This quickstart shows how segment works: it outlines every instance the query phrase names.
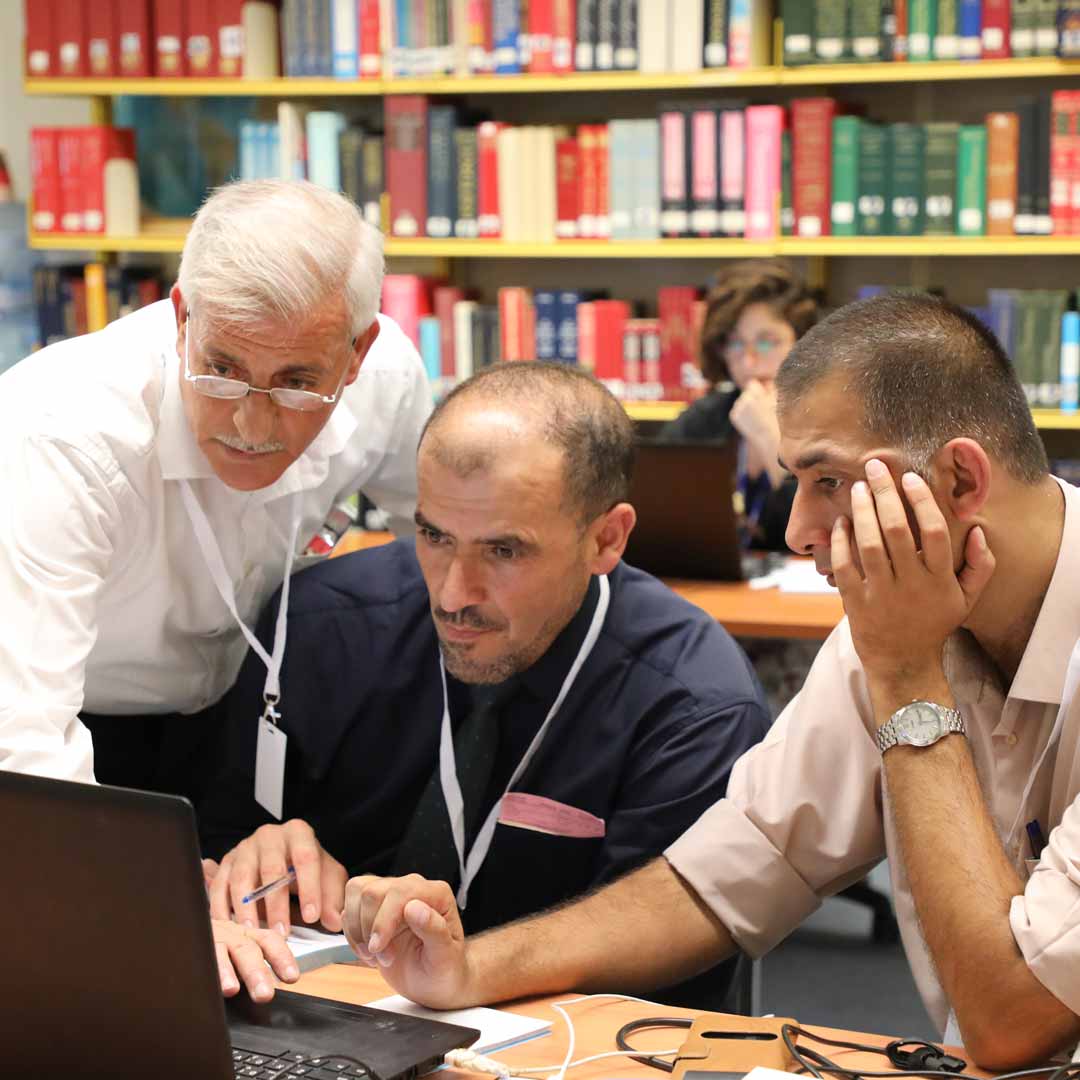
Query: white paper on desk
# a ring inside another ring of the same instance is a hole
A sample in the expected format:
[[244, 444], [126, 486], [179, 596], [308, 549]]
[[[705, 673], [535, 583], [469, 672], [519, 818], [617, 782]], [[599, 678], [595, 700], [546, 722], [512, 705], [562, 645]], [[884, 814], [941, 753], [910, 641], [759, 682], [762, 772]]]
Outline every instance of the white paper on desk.
[[492, 1053], [540, 1036], [549, 1034], [552, 1026], [551, 1022], [502, 1010], [481, 1007], [447, 1011], [442, 1011], [426, 1008], [398, 995], [394, 995], [368, 1003], [367, 1007], [376, 1008], [417, 1017], [435, 1020], [480, 1030], [479, 1039], [470, 1049], [483, 1054]]
[[296, 959], [300, 972], [309, 971], [327, 964], [355, 961], [356, 957], [343, 934], [329, 934], [308, 927], [294, 926], [287, 940], [288, 947]]
[[826, 578], [818, 573], [813, 562], [807, 559], [787, 559], [783, 566], [761, 577], [749, 580], [750, 589], [777, 587], [783, 593], [838, 594], [838, 590], [827, 582]]

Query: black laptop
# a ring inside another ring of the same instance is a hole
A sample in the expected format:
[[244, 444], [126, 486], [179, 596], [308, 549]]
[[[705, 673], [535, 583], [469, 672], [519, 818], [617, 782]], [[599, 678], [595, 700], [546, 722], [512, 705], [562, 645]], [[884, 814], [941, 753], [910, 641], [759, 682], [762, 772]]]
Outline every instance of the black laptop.
[[737, 460], [737, 442], [660, 442], [641, 438], [637, 443], [629, 500], [637, 511], [637, 522], [626, 547], [625, 561], [656, 576], [727, 581], [739, 581], [768, 572], [784, 560], [782, 555], [771, 553], [746, 553], [740, 548], [734, 488]]
[[280, 991], [269, 1004], [254, 1004], [244, 991], [226, 1004], [221, 996], [191, 804], [184, 799], [117, 788], [58, 781], [0, 771], [0, 828], [4, 863], [0, 910], [6, 940], [0, 1006], [0, 1075], [20, 1078], [46, 1076], [228, 1080], [234, 1078], [365, 1076], [372, 1080], [406, 1080], [437, 1067], [449, 1049], [470, 1045], [479, 1036], [476, 1030]]

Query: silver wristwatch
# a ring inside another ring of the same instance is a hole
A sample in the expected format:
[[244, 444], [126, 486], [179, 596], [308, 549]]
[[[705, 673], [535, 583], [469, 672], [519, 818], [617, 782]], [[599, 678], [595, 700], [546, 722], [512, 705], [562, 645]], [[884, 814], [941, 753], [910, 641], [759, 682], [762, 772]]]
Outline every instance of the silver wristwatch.
[[963, 717], [959, 711], [926, 701], [915, 701], [895, 711], [877, 732], [877, 745], [882, 754], [896, 745], [908, 745], [920, 747], [930, 746], [948, 734], [966, 734]]

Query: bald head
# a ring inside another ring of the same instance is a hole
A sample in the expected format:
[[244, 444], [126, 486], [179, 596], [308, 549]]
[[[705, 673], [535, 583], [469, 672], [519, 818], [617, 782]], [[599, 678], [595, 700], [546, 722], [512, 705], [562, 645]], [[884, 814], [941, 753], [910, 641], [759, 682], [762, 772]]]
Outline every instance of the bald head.
[[458, 386], [436, 407], [421, 436], [419, 456], [431, 455], [438, 463], [463, 478], [490, 470], [500, 457], [513, 451], [555, 451], [562, 457], [563, 477], [561, 508], [585, 524], [627, 497], [633, 458], [633, 426], [621, 405], [600, 383], [580, 370], [559, 364], [513, 362], [488, 368]]

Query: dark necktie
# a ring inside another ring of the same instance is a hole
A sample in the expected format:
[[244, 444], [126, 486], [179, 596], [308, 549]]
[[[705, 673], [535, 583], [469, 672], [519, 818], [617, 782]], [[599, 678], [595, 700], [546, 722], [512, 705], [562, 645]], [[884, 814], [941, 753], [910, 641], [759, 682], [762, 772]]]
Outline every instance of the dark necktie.
[[[464, 805], [465, 833], [465, 849], [468, 853], [490, 807], [485, 801], [497, 755], [499, 738], [499, 710], [515, 689], [516, 680], [512, 679], [498, 685], [470, 687], [471, 711], [453, 735], [456, 769]], [[392, 871], [395, 876], [416, 872], [429, 879], [447, 881], [456, 890], [460, 879], [459, 866], [447, 807], [443, 794], [437, 762], [398, 848]]]

